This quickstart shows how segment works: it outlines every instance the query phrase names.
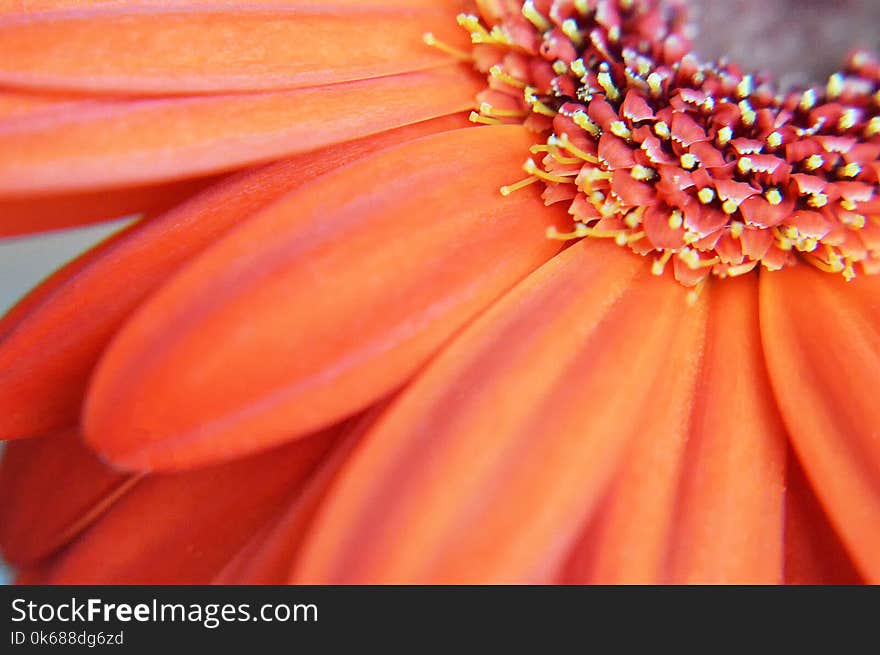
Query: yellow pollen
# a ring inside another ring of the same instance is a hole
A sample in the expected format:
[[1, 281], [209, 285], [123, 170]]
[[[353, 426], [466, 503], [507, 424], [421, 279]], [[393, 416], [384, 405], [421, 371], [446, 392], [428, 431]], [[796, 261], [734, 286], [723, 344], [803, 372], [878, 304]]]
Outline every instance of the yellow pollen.
[[579, 58], [571, 62], [570, 67], [571, 71], [581, 79], [587, 76], [588, 73], [583, 59]]
[[857, 176], [862, 172], [862, 168], [857, 162], [852, 162], [840, 169], [840, 175], [843, 177], [853, 178]]
[[640, 165], [635, 165], [631, 171], [631, 178], [641, 181], [647, 181], [653, 179], [656, 173], [656, 171], [652, 168]]
[[811, 88], [804, 92], [799, 105], [802, 110], [808, 111], [814, 107], [816, 103], [817, 99], [815, 90]]
[[699, 162], [697, 157], [691, 153], [686, 153], [680, 156], [680, 160], [682, 167], [687, 170], [692, 170], [698, 166]]
[[865, 136], [870, 137], [880, 134], [880, 116], [874, 116], [869, 122], [865, 129]]
[[537, 90], [533, 87], [527, 86], [524, 90], [524, 97], [525, 101], [531, 108], [533, 112], [552, 117], [556, 117], [556, 112], [543, 103], [537, 96]]
[[499, 125], [503, 122], [499, 119], [486, 116], [482, 115], [475, 111], [471, 111], [468, 117], [470, 122], [487, 125]]
[[732, 221], [730, 224], [730, 235], [736, 239], [740, 238], [744, 231], [744, 224], [739, 221]]
[[652, 267], [652, 274], [659, 276], [663, 274], [666, 266], [672, 255], [672, 251], [666, 250], [668, 251], [663, 252], [661, 256], [653, 262]]
[[844, 88], [844, 77], [839, 73], [835, 73], [829, 77], [826, 88], [826, 94], [830, 99], [834, 99], [840, 96]]
[[747, 98], [752, 93], [753, 89], [753, 80], [751, 75], [745, 75], [742, 80], [736, 87], [737, 97], [741, 99]]
[[500, 66], [496, 64], [489, 69], [489, 74], [493, 77], [512, 87], [522, 89], [526, 87], [525, 83], [515, 78], [504, 71]]
[[654, 131], [657, 136], [667, 141], [671, 136], [671, 132], [669, 127], [667, 123], [663, 121], [658, 121], [654, 126]]
[[743, 100], [738, 103], [743, 124], [750, 127], [756, 122], [756, 114], [747, 100]]
[[838, 128], [843, 131], [848, 130], [855, 126], [858, 121], [858, 112], [854, 109], [848, 108], [841, 116], [838, 122]]
[[811, 195], [807, 202], [810, 206], [816, 208], [820, 208], [826, 206], [828, 202], [828, 195], [821, 193]]
[[568, 67], [564, 61], [560, 60], [553, 61], [552, 67], [555, 73], [560, 76], [567, 74], [568, 70]]
[[722, 205], [722, 209], [726, 214], [731, 215], [735, 213], [738, 209], [739, 205], [735, 200], [731, 199], [726, 199]]
[[438, 39], [431, 33], [425, 33], [423, 36], [423, 40], [426, 45], [433, 47], [463, 62], [469, 62], [473, 61], [473, 57], [468, 53], [449, 45]]
[[601, 87], [604, 89], [609, 100], [615, 101], [620, 98], [620, 92], [614, 84], [612, 79], [610, 73], [606, 71], [602, 71], [597, 76], [597, 80]]
[[571, 118], [576, 125], [590, 134], [595, 137], [600, 136], [602, 132], [601, 127], [591, 120], [585, 112], [579, 110], [574, 112]]
[[737, 168], [743, 173], [747, 173], [751, 171], [753, 162], [749, 157], [741, 157], [738, 162]]
[[698, 193], [698, 198], [702, 204], [710, 204], [715, 198], [715, 192], [712, 188], [708, 187], [703, 187]]
[[708, 279], [703, 279], [695, 285], [692, 289], [688, 291], [686, 298], [686, 303], [691, 307], [695, 306], [701, 296], [702, 292], [706, 285]]
[[562, 28], [563, 33], [571, 40], [573, 44], [579, 47], [583, 44], [583, 39], [581, 35], [580, 29], [574, 19], [570, 18], [563, 21]]
[[766, 199], [771, 205], [776, 206], [782, 203], [783, 197], [780, 191], [776, 188], [771, 188], [764, 194]]
[[611, 133], [621, 138], [629, 140], [632, 136], [632, 132], [628, 129], [625, 123], [621, 121], [615, 121], [611, 123], [610, 128]]
[[808, 170], [816, 170], [824, 165], [824, 160], [821, 155], [815, 154], [809, 157], [805, 162], [805, 168]]
[[675, 209], [670, 215], [668, 219], [668, 224], [671, 229], [679, 229], [683, 224], [683, 216], [681, 212]]
[[589, 12], [588, 0], [574, 0], [574, 5], [580, 14], [585, 15]]
[[733, 135], [733, 129], [729, 126], [723, 126], [718, 132], [717, 136], [719, 145], [725, 145], [732, 139]]
[[502, 186], [500, 190], [501, 195], [508, 196], [514, 192], [530, 185], [538, 181], [538, 176], [530, 176], [514, 184]]
[[773, 132], [769, 134], [766, 140], [767, 144], [772, 148], [778, 148], [782, 143], [782, 135], [778, 132]]
[[653, 72], [648, 76], [647, 81], [651, 94], [656, 97], [662, 95], [662, 78], [657, 72]]
[[522, 11], [522, 15], [530, 22], [541, 32], [547, 32], [552, 26], [550, 22], [536, 9], [532, 0], [526, 0], [523, 4]]
[[600, 162], [599, 158], [584, 151], [573, 144], [567, 134], [563, 133], [560, 137], [550, 136], [553, 143], [563, 148], [576, 157], [584, 161], [595, 164], [599, 164]]
[[482, 102], [478, 111], [485, 116], [494, 117], [502, 117], [524, 118], [528, 115], [528, 111], [496, 108], [487, 102]]
[[848, 198], [839, 201], [842, 208], [848, 211], [854, 211], [858, 208], [855, 202]]

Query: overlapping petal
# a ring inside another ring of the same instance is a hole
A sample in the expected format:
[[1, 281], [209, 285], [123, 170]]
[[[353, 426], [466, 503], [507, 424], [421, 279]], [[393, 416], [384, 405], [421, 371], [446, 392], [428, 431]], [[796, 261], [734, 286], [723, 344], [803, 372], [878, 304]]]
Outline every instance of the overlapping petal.
[[17, 197], [45, 193], [68, 193], [131, 185], [141, 185], [222, 172], [307, 151], [471, 108], [479, 84], [462, 65], [454, 64], [411, 73], [333, 85], [278, 92], [155, 99], [93, 101], [71, 113], [63, 108], [11, 118], [0, 125], [0, 197]]
[[811, 487], [801, 466], [793, 452], [789, 451], [786, 470], [785, 525], [785, 584], [863, 584], [863, 579], [857, 570]]
[[0, 86], [128, 94], [133, 95], [267, 90], [331, 84], [404, 73], [438, 65], [448, 58], [439, 51], [425, 46], [420, 36], [429, 29], [437, 32], [444, 41], [464, 45], [467, 37], [455, 26], [454, 17], [463, 4], [458, 0], [436, 0], [432, 2], [333, 2], [295, 1], [228, 2], [135, 0], [131, 2], [37, 3], [38, 10], [0, 11]]
[[0, 198], [0, 238], [24, 235], [146, 214], [154, 215], [180, 204], [191, 196], [217, 181], [216, 176], [140, 187], [79, 193]]
[[333, 489], [310, 536], [293, 580], [299, 582], [541, 582], [552, 581], [584, 522], [596, 505], [632, 438], [663, 416], [670, 398], [668, 370], [688, 366], [691, 344], [703, 321], [704, 307], [687, 311], [685, 289], [651, 275], [645, 263], [609, 244], [581, 242], [560, 254], [521, 284], [452, 344], [410, 387], [370, 433]]
[[421, 136], [461, 126], [466, 120], [455, 115], [424, 122], [286, 160], [253, 171], [243, 172], [215, 186], [164, 215], [135, 226], [75, 260], [40, 285], [0, 321], [0, 438], [27, 436], [77, 423], [86, 383], [97, 360], [116, 330], [141, 301], [182, 265], [229, 230], [281, 196], [327, 172], [383, 148]]
[[404, 382], [455, 331], [559, 248], [542, 235], [556, 213], [544, 207], [536, 191], [528, 190], [505, 199], [497, 189], [518, 175], [519, 157], [532, 141], [527, 130], [516, 126], [457, 130], [431, 136], [378, 153], [312, 182], [308, 187], [286, 196], [211, 247], [151, 298], [117, 336], [94, 377], [84, 416], [87, 440], [110, 460], [133, 468], [172, 468], [233, 457], [315, 429], [358, 411]]
[[691, 355], [685, 366], [669, 367], [670, 401], [662, 415], [645, 427], [629, 450], [595, 519], [589, 524], [564, 573], [564, 581], [612, 584], [629, 583], [711, 582], [772, 583], [781, 581], [785, 444], [781, 424], [771, 400], [760, 348], [755, 280], [747, 278], [713, 285], [708, 292], [708, 319], [704, 329], [685, 341]]
[[701, 370], [692, 390], [693, 403], [678, 495], [668, 556], [669, 582], [684, 583], [776, 584], [782, 582], [786, 437], [767, 379], [760, 338], [756, 278], [747, 277], [717, 282], [712, 286], [705, 348]]
[[770, 379], [793, 445], [820, 500], [862, 573], [869, 580], [880, 583], [880, 407], [875, 394], [880, 385], [880, 276], [866, 276], [849, 283], [804, 265], [761, 277], [761, 328]]
[[75, 429], [60, 433], [9, 444], [0, 464], [0, 495], [4, 500], [0, 505], [0, 549], [6, 561], [19, 565], [32, 564], [51, 554], [78, 534], [106, 510], [138, 480], [136, 476], [113, 470], [100, 462], [85, 446]]
[[301, 484], [332, 447], [343, 428], [331, 430], [259, 455], [240, 459], [230, 463], [182, 474], [146, 476], [113, 504], [87, 531], [60, 553], [45, 574], [45, 584], [85, 583], [102, 584], [204, 584], [210, 581], [262, 525], [277, 512], [282, 502]]

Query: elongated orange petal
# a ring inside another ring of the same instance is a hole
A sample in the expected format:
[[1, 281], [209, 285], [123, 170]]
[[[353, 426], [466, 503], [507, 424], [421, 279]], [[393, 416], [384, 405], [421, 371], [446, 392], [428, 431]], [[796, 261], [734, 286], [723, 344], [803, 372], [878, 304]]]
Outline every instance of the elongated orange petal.
[[36, 113], [55, 110], [62, 106], [69, 111], [74, 111], [79, 107], [87, 105], [77, 103], [87, 102], [80, 98], [55, 94], [43, 94], [27, 92], [20, 92], [5, 90], [0, 90], [0, 121], [25, 115], [32, 115]]
[[149, 213], [154, 214], [167, 209], [215, 182], [217, 178], [194, 179], [157, 185], [116, 190], [55, 195], [44, 195], [10, 198], [0, 198], [0, 238], [60, 229], [120, 218], [132, 215]]
[[443, 133], [389, 149], [319, 179], [283, 198], [209, 249], [148, 301], [111, 344], [93, 380], [85, 410], [86, 438], [105, 456], [127, 467], [174, 468], [236, 456], [318, 428], [360, 410], [404, 382], [455, 330], [559, 249], [543, 236], [549, 221], [560, 216], [544, 206], [534, 188], [503, 198], [498, 187], [519, 175], [520, 160], [532, 138], [521, 126], [472, 128]]
[[702, 367], [693, 392], [695, 401], [691, 416], [682, 477], [670, 545], [668, 583], [698, 583], [774, 584], [782, 582], [786, 438], [766, 375], [758, 321], [758, 279], [750, 276], [715, 283], [711, 290], [706, 346]]
[[211, 584], [285, 584], [303, 541], [320, 505], [323, 501], [331, 484], [362, 438], [364, 433], [387, 408], [387, 401], [383, 401], [360, 417], [351, 421], [351, 428], [314, 472], [302, 489], [296, 492], [282, 512], [251, 538], [250, 542], [226, 565]]
[[207, 584], [247, 541], [278, 509], [280, 504], [310, 473], [335, 441], [338, 431], [332, 430], [262, 454], [222, 465], [183, 474], [146, 476], [116, 503], [58, 557], [48, 574], [48, 584]]
[[827, 275], [808, 266], [799, 266], [761, 277], [761, 329], [770, 377], [791, 441], [818, 496], [862, 573], [873, 583], [880, 583], [880, 407], [875, 394], [880, 385], [880, 278], [872, 276], [861, 277], [848, 284], [838, 276]]
[[76, 431], [62, 433], [8, 444], [0, 464], [0, 544], [4, 559], [16, 565], [35, 563], [69, 541], [98, 517], [122, 494], [131, 487], [136, 477], [110, 469], [102, 463], [85, 447]]
[[546, 582], [553, 579], [583, 521], [591, 512], [634, 434], [652, 421], [669, 399], [667, 389], [682, 365], [681, 348], [669, 346], [693, 333], [691, 317], [703, 310], [687, 311], [683, 287], [651, 275], [644, 260], [607, 243], [579, 242], [525, 280], [447, 348], [409, 388], [367, 436], [329, 495], [307, 542], [293, 581], [322, 583], [449, 582]]
[[423, 69], [448, 61], [449, 57], [421, 41], [424, 32], [433, 31], [444, 41], [466, 48], [466, 35], [453, 20], [462, 3], [457, 0], [414, 3], [407, 8], [383, 7], [381, 3], [318, 3], [302, 0], [283, 3], [134, 2], [84, 5], [64, 11], [14, 13], [0, 12], [0, 86], [136, 94], [161, 94], [260, 90], [302, 87], [372, 78]]
[[820, 505], [799, 463], [793, 453], [789, 451], [787, 471], [785, 538], [785, 584], [859, 584], [863, 581]]
[[[229, 0], [0, 0], [0, 14], [28, 14], [77, 9], [109, 9], [123, 7], [130, 9], [141, 8], [156, 8], [170, 10], [202, 7], [207, 9], [229, 7]], [[309, 0], [305, 5], [312, 9], [325, 6], [332, 10], [355, 7], [389, 10], [436, 8], [442, 4], [435, 0]], [[259, 8], [289, 8], [304, 4], [295, 0], [237, 0], [235, 4], [240, 7], [252, 6]], [[465, 9], [467, 0], [459, 0], [448, 5], [452, 7], [459, 6], [461, 11]]]
[[74, 112], [58, 111], [10, 119], [0, 125], [0, 197], [48, 192], [59, 193], [165, 181], [221, 172], [342, 142], [470, 108], [480, 84], [478, 78], [464, 66], [455, 64], [418, 72], [355, 82], [282, 92], [126, 101], [95, 102]]
[[142, 299], [189, 259], [229, 229], [282, 195], [327, 172], [380, 149], [431, 133], [460, 127], [467, 121], [463, 116], [455, 115], [413, 125], [311, 153], [232, 177], [165, 215], [133, 227], [66, 266], [34, 290], [0, 322], [0, 438], [26, 436], [77, 423], [86, 382], [96, 361], [116, 329]]
[[[664, 389], [655, 398], [651, 413], [632, 407], [629, 411], [638, 412], [637, 437], [630, 444], [596, 514], [591, 516], [560, 574], [564, 583], [641, 584], [661, 582], [665, 573], [666, 559], [673, 526], [677, 491], [681, 479], [685, 446], [695, 401], [694, 390], [699, 375], [706, 328], [706, 292], [698, 306], [677, 309], [685, 315], [674, 339], [669, 338], [660, 346], [658, 355], [663, 366]], [[643, 329], [654, 331], [653, 323], [644, 318]], [[627, 369], [632, 376], [645, 375], [640, 369]]]
[[659, 415], [632, 446], [597, 517], [587, 527], [562, 576], [565, 583], [780, 583], [782, 575], [783, 487], [785, 444], [781, 423], [770, 398], [769, 385], [763, 367], [757, 312], [757, 284], [751, 277], [714, 284], [706, 293], [710, 298], [705, 335], [687, 338], [682, 346], [697, 355], [691, 367], [675, 369], [669, 384], [676, 387], [665, 417]]

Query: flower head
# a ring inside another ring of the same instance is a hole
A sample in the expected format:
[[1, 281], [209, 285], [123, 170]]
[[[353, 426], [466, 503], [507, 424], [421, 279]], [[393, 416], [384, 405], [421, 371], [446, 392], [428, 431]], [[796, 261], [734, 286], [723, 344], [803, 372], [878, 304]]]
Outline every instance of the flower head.
[[871, 393], [880, 383], [880, 280], [878, 264], [878, 62], [859, 51], [825, 87], [785, 93], [729, 62], [705, 64], [692, 53], [683, 0], [270, 0], [258, 3], [205, 0], [136, 0], [124, 3], [39, 0], [29, 12], [0, 6], [0, 57], [0, 234], [34, 232], [140, 212], [143, 218], [54, 273], [0, 320], [0, 436], [11, 439], [1, 465], [0, 545], [25, 582], [841, 582], [880, 580], [880, 410]]

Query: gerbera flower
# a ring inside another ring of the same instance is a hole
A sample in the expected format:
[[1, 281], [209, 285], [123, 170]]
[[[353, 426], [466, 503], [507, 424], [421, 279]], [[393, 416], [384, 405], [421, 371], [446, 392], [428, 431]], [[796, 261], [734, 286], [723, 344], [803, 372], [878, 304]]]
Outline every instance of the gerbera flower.
[[228, 2], [178, 0], [41, 1], [0, 5], [0, 190], [3, 234], [20, 234], [143, 212], [145, 218], [59, 270], [22, 300], [0, 323], [0, 435], [11, 441], [0, 469], [0, 545], [25, 582], [880, 582], [880, 410], [872, 395], [880, 379], [880, 62], [861, 50], [823, 85], [789, 92], [727, 61], [707, 63], [693, 53], [684, 4], [654, 0], [360, 0]]

